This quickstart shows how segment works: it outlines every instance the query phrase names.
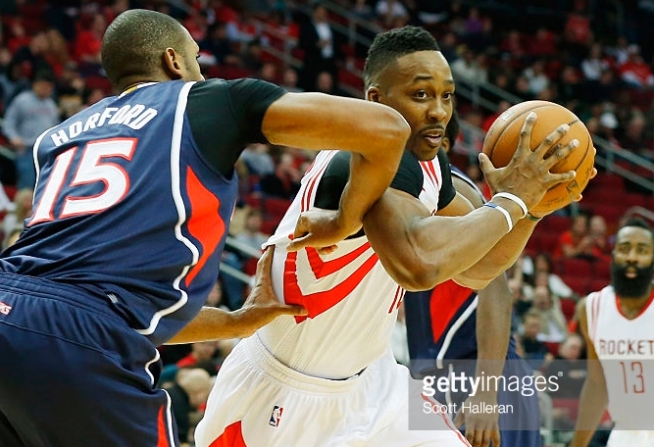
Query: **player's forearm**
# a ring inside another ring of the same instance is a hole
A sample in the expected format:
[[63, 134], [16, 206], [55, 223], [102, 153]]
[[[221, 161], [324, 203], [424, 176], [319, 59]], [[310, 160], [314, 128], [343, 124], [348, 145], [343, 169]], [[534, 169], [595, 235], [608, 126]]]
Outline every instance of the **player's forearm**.
[[579, 404], [577, 420], [575, 424], [575, 434], [569, 447], [586, 447], [589, 443], [604, 414], [608, 402], [608, 398], [604, 384], [594, 384], [593, 380], [589, 378], [585, 382], [582, 390]]
[[369, 159], [353, 152], [351, 159], [349, 180], [341, 196], [339, 207], [339, 218], [345, 226], [349, 223], [362, 223], [365, 215], [389, 186], [397, 170], [396, 160], [392, 157], [383, 156], [378, 159]]
[[235, 338], [241, 338], [250, 335], [251, 330], [248, 327], [247, 330], [240, 326], [234, 317], [234, 313], [211, 307], [203, 307], [198, 315], [165, 344], [175, 344], [192, 343], [213, 340]]
[[513, 298], [507, 284], [506, 277], [502, 273], [485, 288], [478, 292], [478, 301], [476, 325], [476, 330], [478, 346], [478, 359], [476, 367], [477, 378], [483, 375], [497, 377], [502, 375], [509, 342]]
[[469, 278], [488, 279], [496, 277], [504, 272], [512, 266], [516, 262], [523, 251], [538, 222], [524, 218], [516, 223], [512, 231], [506, 235], [476, 264], [464, 272], [464, 276]]

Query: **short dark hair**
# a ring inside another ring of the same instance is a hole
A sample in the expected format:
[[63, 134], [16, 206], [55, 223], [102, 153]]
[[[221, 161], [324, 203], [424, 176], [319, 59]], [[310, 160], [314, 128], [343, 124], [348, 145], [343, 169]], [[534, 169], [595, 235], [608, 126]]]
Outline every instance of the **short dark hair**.
[[[644, 229], [652, 233], [652, 228], [643, 218], [639, 217], [629, 217], [624, 224], [620, 226], [619, 230], [626, 227], [636, 227]], [[653, 236], [654, 239], [654, 233]]]
[[115, 85], [119, 84], [124, 78], [132, 76], [147, 76], [157, 72], [162, 63], [162, 57], [166, 48], [172, 48], [180, 52], [186, 40], [182, 25], [172, 17], [155, 11], [135, 9], [126, 11], [118, 16], [110, 25], [104, 34], [101, 52], [102, 62], [108, 78]]
[[421, 27], [411, 26], [405, 26], [400, 28], [396, 28], [376, 35], [369, 49], [364, 69], [363, 75], [366, 89], [372, 84], [372, 79], [376, 76], [388, 65], [404, 55], [420, 51], [441, 51], [434, 37], [427, 31]]

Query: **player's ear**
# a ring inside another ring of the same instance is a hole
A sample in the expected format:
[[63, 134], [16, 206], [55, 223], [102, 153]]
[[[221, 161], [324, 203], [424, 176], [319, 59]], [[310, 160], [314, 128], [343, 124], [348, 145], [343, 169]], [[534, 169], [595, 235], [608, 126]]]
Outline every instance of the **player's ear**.
[[162, 56], [162, 61], [163, 67], [165, 71], [171, 79], [178, 79], [182, 78], [183, 72], [182, 74], [183, 67], [181, 61], [181, 55], [174, 50], [175, 49], [168, 47], [164, 52]]
[[372, 85], [367, 89], [366, 94], [366, 100], [374, 102], [380, 102], [380, 91], [378, 87], [376, 86]]

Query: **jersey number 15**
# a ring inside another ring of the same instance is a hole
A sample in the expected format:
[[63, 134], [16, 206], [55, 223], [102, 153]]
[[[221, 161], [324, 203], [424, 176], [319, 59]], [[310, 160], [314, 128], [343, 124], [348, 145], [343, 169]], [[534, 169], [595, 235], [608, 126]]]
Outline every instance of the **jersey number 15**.
[[[87, 214], [94, 214], [105, 210], [121, 201], [129, 190], [130, 182], [127, 172], [118, 164], [105, 161], [108, 157], [120, 157], [130, 161], [138, 140], [131, 138], [114, 138], [89, 142], [81, 151], [80, 160], [70, 183], [65, 185], [69, 170], [76, 157], [79, 147], [73, 147], [63, 152], [58, 156], [47, 180], [35, 209], [33, 216], [28, 225], [55, 220], [54, 211], [55, 205], [61, 198], [63, 202], [58, 218], [63, 218]], [[100, 193], [89, 196], [75, 196], [71, 193], [74, 187], [97, 182], [104, 182], [104, 188]]]

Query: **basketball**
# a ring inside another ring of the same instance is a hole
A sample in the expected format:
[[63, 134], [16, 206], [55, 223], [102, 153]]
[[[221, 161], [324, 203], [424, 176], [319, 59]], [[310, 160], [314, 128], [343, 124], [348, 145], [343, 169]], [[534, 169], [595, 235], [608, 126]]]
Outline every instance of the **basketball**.
[[573, 113], [564, 107], [553, 102], [533, 100], [521, 103], [511, 107], [499, 116], [494, 122], [488, 131], [484, 140], [482, 151], [488, 156], [495, 167], [504, 167], [509, 163], [519, 143], [521, 129], [529, 112], [535, 112], [537, 116], [531, 135], [531, 147], [533, 151], [540, 142], [561, 125], [567, 123], [570, 127], [568, 131], [558, 142], [564, 146], [574, 139], [579, 140], [579, 146], [572, 151], [568, 156], [552, 167], [551, 172], [556, 173], [576, 170], [576, 176], [571, 182], [559, 184], [548, 190], [540, 203], [529, 211], [537, 215], [547, 214], [562, 208], [570, 203], [585, 189], [593, 172], [595, 152], [591, 137], [583, 122]]

